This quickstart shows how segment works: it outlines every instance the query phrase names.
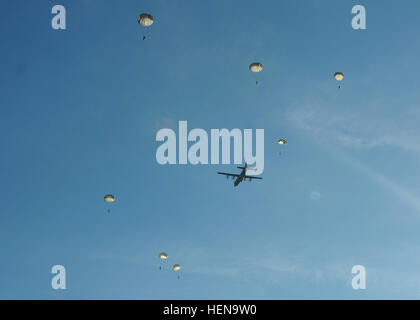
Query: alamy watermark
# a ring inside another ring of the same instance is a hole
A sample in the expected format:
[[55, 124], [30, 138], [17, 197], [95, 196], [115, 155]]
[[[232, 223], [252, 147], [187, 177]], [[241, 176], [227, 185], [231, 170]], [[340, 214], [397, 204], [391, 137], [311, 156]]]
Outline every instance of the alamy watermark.
[[[255, 129], [255, 157], [253, 151], [253, 129], [247, 129], [241, 130], [236, 128], [229, 131], [228, 129], [210, 129], [210, 150], [209, 149], [209, 137], [206, 131], [202, 129], [196, 128], [188, 132], [187, 121], [179, 121], [178, 136], [178, 151], [177, 148], [177, 134], [171, 129], [165, 128], [158, 131], [156, 135], [156, 141], [164, 142], [157, 148], [156, 155], [156, 159], [158, 163], [162, 165], [169, 164], [175, 164], [186, 165], [188, 162], [193, 165], [202, 164], [220, 164], [220, 139], [221, 141], [221, 152], [222, 164], [231, 164], [231, 139], [233, 139], [233, 164], [241, 164], [244, 162], [251, 165], [255, 164], [256, 169], [253, 174], [256, 175], [262, 174], [264, 170], [264, 129]], [[195, 142], [189, 148], [188, 147], [188, 142]], [[210, 152], [210, 160], [208, 154]]]
[[352, 27], [354, 30], [358, 30], [360, 29], [365, 30], [366, 28], [366, 10], [364, 6], [362, 5], [356, 5], [352, 7], [352, 14], [356, 14], [353, 18], [351, 23]]
[[55, 274], [51, 281], [51, 285], [54, 290], [65, 290], [66, 288], [66, 271], [64, 266], [60, 265], [54, 265], [51, 270], [51, 274]]
[[52, 18], [51, 23], [51, 25], [54, 30], [65, 30], [66, 28], [66, 10], [64, 6], [60, 5], [54, 5], [51, 10], [51, 13], [56, 15]]
[[355, 275], [352, 280], [352, 286], [354, 290], [358, 290], [361, 289], [365, 290], [366, 288], [366, 269], [364, 266], [360, 265], [354, 265], [352, 269], [352, 274], [356, 274]]

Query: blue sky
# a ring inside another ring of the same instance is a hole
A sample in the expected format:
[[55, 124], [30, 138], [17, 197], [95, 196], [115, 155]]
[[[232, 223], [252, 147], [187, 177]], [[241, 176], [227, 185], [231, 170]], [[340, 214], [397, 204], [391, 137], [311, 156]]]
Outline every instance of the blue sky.
[[[420, 183], [418, 165], [420, 154], [420, 97], [417, 75], [420, 71], [418, 34], [420, 2], [413, 0], [394, 2], [376, 0], [362, 1], [304, 0], [284, 1], [124, 1], [87, 0], [30, 2], [21, 0], [0, 2], [0, 88], [0, 195], [0, 298], [9, 299], [420, 299]], [[235, 165], [161, 166], [156, 161], [156, 130], [167, 127], [177, 130], [178, 120], [187, 120], [190, 129], [265, 129], [265, 161], [264, 180], [233, 187], [232, 181], [217, 175], [215, 171], [236, 171]], [[51, 266], [59, 264], [67, 267], [67, 290], [58, 292], [51, 288]], [[67, 7], [67, 31], [51, 29], [51, 7], [57, 3]], [[351, 28], [351, 7], [362, 3], [367, 9], [367, 30], [356, 31]], [[354, 291], [351, 286], [353, 264], [367, 267], [367, 290]], [[137, 16], [144, 11], [154, 15], [155, 23], [145, 31], [137, 23]], [[247, 67], [255, 60], [265, 65], [257, 86]], [[111, 192], [117, 198], [109, 214], [102, 196]], [[346, 76], [339, 91], [332, 75], [339, 70]], [[162, 272], [158, 269], [161, 250], [170, 254]], [[182, 264], [181, 279], [168, 269], [174, 263]], [[280, 137], [290, 142], [284, 149], [276, 143]]]

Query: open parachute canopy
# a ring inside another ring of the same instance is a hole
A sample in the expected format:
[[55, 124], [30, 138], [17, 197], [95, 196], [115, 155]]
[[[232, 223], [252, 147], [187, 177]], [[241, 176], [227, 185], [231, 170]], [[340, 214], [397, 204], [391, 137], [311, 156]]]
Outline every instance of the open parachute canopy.
[[341, 72], [336, 72], [334, 75], [335, 80], [340, 81], [342, 81], [344, 78], [344, 74]]
[[263, 67], [261, 63], [257, 62], [254, 62], [250, 64], [249, 69], [250, 71], [254, 73], [258, 73], [258, 72], [262, 71]]
[[145, 13], [141, 13], [143, 14], [140, 14], [137, 20], [140, 25], [146, 27], [148, 27], [152, 25], [154, 21], [153, 17], [152, 15]]
[[287, 143], [288, 142], [284, 139], [279, 139], [278, 142], [278, 144], [282, 145], [286, 145]]
[[159, 254], [159, 258], [163, 260], [166, 260], [168, 258], [168, 254], [163, 252]]
[[175, 271], [179, 271], [181, 268], [182, 267], [178, 264], [174, 264], [176, 265], [173, 265], [172, 270]]
[[108, 194], [104, 196], [104, 201], [110, 203], [111, 203], [115, 201], [115, 197], [111, 194]]

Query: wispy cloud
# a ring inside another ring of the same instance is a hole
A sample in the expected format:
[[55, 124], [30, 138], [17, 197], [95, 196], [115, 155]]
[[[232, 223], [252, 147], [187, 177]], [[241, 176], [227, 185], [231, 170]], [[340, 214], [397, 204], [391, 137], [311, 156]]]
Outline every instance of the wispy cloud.
[[322, 264], [314, 267], [314, 262], [310, 258], [294, 254], [292, 255], [275, 246], [270, 246], [252, 254], [250, 252], [244, 253], [238, 252], [227, 258], [225, 255], [220, 256], [220, 252], [206, 252], [206, 258], [200, 255], [194, 257], [194, 266], [190, 271], [195, 273], [213, 277], [248, 278], [251, 277], [260, 279], [262, 283], [273, 284], [279, 284], [287, 277], [307, 278], [310, 279], [314, 277], [318, 279], [323, 278], [337, 279], [349, 276], [352, 265], [344, 263], [331, 263], [331, 261], [326, 261]]
[[376, 106], [370, 108], [366, 108], [366, 112], [355, 111], [361, 109], [355, 108], [348, 108], [344, 111], [339, 109], [335, 106], [328, 106], [328, 104], [307, 104], [299, 107], [290, 108], [286, 115], [290, 123], [295, 127], [306, 132], [323, 143], [334, 143], [345, 147], [349, 147], [361, 149], [370, 149], [383, 146], [387, 146], [413, 152], [420, 156], [420, 145], [418, 138], [420, 135], [420, 127], [416, 124], [419, 119], [420, 113], [416, 113], [414, 108], [412, 108], [401, 114], [398, 121], [388, 116], [381, 115]]
[[382, 174], [372, 169], [358, 161], [352, 158], [348, 157], [343, 161], [345, 161], [352, 166], [357, 169], [371, 179], [389, 190], [400, 199], [406, 203], [410, 204], [413, 208], [420, 212], [420, 198], [414, 193], [400, 185], [394, 181], [388, 178]]
[[313, 138], [313, 141], [331, 146], [344, 148], [344, 156], [340, 158], [347, 164], [351, 166], [381, 186], [386, 188], [397, 197], [420, 212], [420, 198], [413, 192], [379, 172], [346, 154], [345, 149], [369, 150], [378, 147], [388, 146], [394, 149], [399, 149], [420, 157], [420, 144], [417, 139], [420, 135], [420, 129], [417, 125], [413, 125], [413, 117], [416, 118], [412, 108], [407, 110], [401, 117], [398, 125], [373, 110], [378, 110], [375, 106], [370, 108], [370, 111], [362, 114], [350, 111], [337, 111], [335, 107], [315, 105], [304, 105], [304, 106], [291, 109], [287, 114], [288, 118], [293, 126]]

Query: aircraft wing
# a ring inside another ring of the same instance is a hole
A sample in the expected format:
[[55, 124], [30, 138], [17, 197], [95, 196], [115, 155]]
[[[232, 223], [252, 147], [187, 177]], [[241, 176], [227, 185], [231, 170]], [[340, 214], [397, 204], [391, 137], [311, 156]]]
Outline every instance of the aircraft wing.
[[244, 177], [247, 179], [264, 179], [261, 177], [249, 176], [247, 175]]
[[220, 172], [216, 172], [219, 174], [228, 176], [233, 177], [239, 177], [239, 174], [235, 174]]

